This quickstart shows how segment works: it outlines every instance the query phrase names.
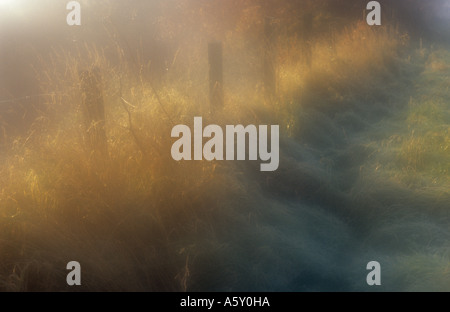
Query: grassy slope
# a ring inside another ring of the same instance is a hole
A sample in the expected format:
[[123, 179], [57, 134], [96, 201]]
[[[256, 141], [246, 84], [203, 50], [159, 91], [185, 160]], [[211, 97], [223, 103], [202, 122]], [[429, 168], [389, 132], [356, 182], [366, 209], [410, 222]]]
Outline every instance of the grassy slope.
[[[363, 170], [370, 173], [371, 186], [360, 182], [359, 191], [381, 202], [380, 217], [374, 224], [367, 243], [377, 245], [380, 252], [391, 261], [389, 281], [406, 290], [433, 291], [450, 290], [450, 276], [448, 271], [449, 257], [448, 242], [449, 236], [448, 229], [449, 219], [448, 212], [450, 196], [449, 167], [450, 163], [449, 142], [449, 127], [450, 123], [449, 106], [449, 83], [448, 79], [450, 55], [446, 49], [438, 49], [428, 54], [426, 50], [418, 51], [423, 55], [427, 55], [423, 73], [414, 83], [414, 92], [411, 96], [408, 104], [398, 116], [380, 125], [381, 129], [376, 133], [385, 133], [388, 128], [388, 135], [369, 143], [374, 150]], [[392, 192], [388, 197], [382, 195], [386, 193], [386, 187], [391, 188]]]

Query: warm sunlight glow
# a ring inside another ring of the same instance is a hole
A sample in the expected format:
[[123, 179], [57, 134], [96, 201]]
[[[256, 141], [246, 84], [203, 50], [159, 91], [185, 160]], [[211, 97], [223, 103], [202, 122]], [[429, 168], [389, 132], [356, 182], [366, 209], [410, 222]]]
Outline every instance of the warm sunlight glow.
[[7, 5], [11, 6], [17, 4], [15, 0], [0, 0], [0, 5], [5, 6]]
[[4, 12], [7, 13], [9, 10], [9, 12], [14, 11], [18, 11], [21, 5], [21, 2], [17, 0], [0, 0], [0, 14]]

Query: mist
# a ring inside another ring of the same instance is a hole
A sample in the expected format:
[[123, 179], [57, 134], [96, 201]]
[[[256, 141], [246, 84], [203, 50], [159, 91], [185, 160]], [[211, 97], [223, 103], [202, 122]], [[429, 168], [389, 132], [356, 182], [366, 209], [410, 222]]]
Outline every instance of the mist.
[[[0, 291], [446, 291], [450, 290], [449, 261], [450, 158], [449, 147], [450, 6], [447, 0], [421, 1], [415, 0], [381, 1], [381, 25], [369, 26], [366, 20], [368, 1], [332, 1], [178, 0], [80, 1], [81, 25], [67, 25], [67, 0], [0, 0], [0, 259]], [[261, 171], [263, 162], [250, 159], [258, 143], [248, 146], [249, 134], [239, 157], [186, 159], [171, 156], [177, 138], [170, 136], [175, 126], [184, 125], [194, 131], [194, 117], [202, 117], [203, 124], [226, 130], [227, 126], [265, 125], [269, 148], [276, 164], [270, 171]], [[82, 286], [68, 286], [66, 263], [78, 261], [82, 269]], [[381, 263], [381, 285], [368, 286], [366, 265], [373, 260]], [[267, 133], [267, 129], [279, 129], [279, 141]]]

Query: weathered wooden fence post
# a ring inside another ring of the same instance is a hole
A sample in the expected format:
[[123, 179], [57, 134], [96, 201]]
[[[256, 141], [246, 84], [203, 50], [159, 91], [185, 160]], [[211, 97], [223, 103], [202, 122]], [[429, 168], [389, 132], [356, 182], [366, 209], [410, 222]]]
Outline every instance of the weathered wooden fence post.
[[270, 98], [274, 96], [276, 92], [276, 81], [274, 61], [273, 38], [273, 29], [272, 20], [270, 17], [266, 17], [264, 27], [264, 62], [263, 66], [264, 74], [263, 72], [264, 82], [264, 88], [266, 97]]
[[80, 72], [80, 77], [83, 105], [82, 109], [83, 111], [86, 133], [87, 143], [90, 151], [100, 152], [103, 155], [107, 155], [107, 141], [105, 127], [105, 116], [104, 103], [102, 94], [100, 73], [97, 67], [93, 69]]
[[210, 99], [211, 111], [213, 111], [224, 106], [223, 80], [223, 48], [221, 42], [211, 42], [208, 44], [209, 66], [209, 83]]

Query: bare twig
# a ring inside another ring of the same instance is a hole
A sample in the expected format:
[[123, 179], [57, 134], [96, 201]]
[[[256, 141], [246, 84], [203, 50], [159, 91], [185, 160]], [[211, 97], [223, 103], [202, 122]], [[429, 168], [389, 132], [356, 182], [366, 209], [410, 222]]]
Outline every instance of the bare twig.
[[[146, 155], [147, 153], [143, 143], [142, 142], [139, 138], [134, 130], [134, 126], [133, 128], [131, 113], [128, 107], [129, 106], [130, 106], [134, 108], [137, 106], [132, 105], [129, 101], [125, 100], [122, 95], [122, 82], [120, 78], [120, 97], [121, 103], [123, 107], [127, 113], [128, 114], [129, 130], [132, 135], [134, 139], [136, 144], [143, 154]], [[156, 147], [152, 141], [152, 146], [159, 155], [161, 155], [160, 150]]]
[[[109, 18], [108, 21], [112, 27], [114, 34], [111, 34], [104, 23], [104, 26], [108, 33], [111, 39], [117, 46], [121, 54], [123, 58], [125, 53], [119, 42], [120, 39], [124, 45], [131, 51], [130, 46], [125, 36], [122, 36], [118, 30], [114, 22]], [[169, 120], [171, 124], [174, 124], [172, 119], [166, 110], [160, 98], [158, 93], [151, 82], [148, 82], [162, 110]], [[142, 70], [142, 66], [139, 66], [138, 62], [134, 56], [130, 58], [132, 62], [136, 68]], [[174, 64], [179, 53], [180, 49], [178, 49], [174, 57], [172, 64]], [[142, 83], [142, 74], [141, 76], [141, 85]]]

